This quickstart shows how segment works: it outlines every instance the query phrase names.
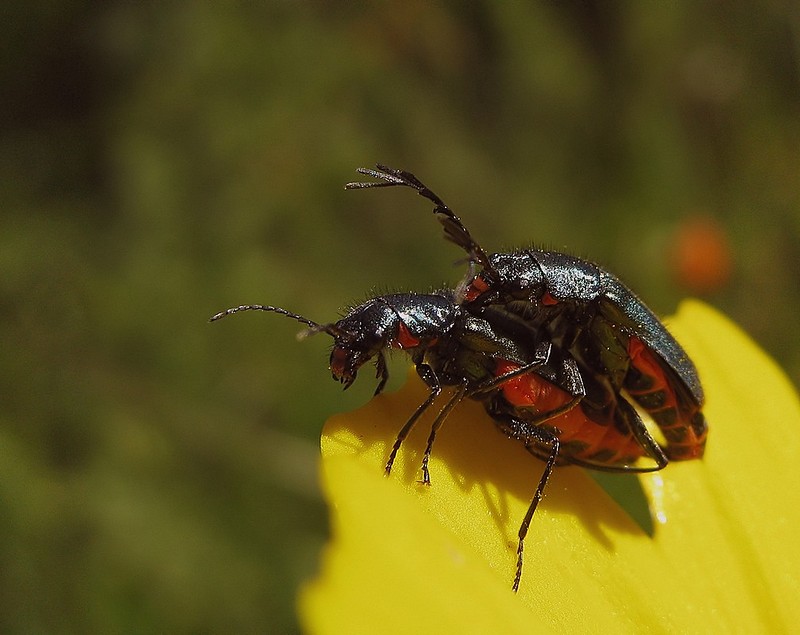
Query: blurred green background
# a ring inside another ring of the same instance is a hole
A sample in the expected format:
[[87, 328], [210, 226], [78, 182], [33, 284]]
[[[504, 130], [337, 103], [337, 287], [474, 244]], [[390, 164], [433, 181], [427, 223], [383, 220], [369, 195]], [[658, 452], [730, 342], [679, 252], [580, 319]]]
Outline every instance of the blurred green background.
[[[795, 1], [740, 2], [399, 2], [134, 3], [6, 2], [2, 14], [0, 177], [0, 342], [0, 632], [287, 632], [297, 629], [292, 602], [299, 582], [314, 573], [328, 518], [316, 482], [318, 432], [328, 415], [367, 402], [375, 386], [368, 373], [345, 395], [329, 377], [325, 336], [297, 343], [298, 324], [276, 316], [251, 313], [209, 326], [210, 314], [238, 303], [274, 303], [325, 322], [372, 290], [427, 289], [459, 280], [461, 252], [443, 242], [429, 205], [408, 191], [344, 192], [357, 167], [379, 161], [413, 170], [458, 212], [490, 251], [531, 242], [590, 257], [618, 274], [659, 312], [668, 314], [685, 295], [701, 295], [741, 323], [800, 380], [796, 326], [800, 303], [800, 11]], [[402, 380], [404, 360], [397, 359], [392, 387]]]

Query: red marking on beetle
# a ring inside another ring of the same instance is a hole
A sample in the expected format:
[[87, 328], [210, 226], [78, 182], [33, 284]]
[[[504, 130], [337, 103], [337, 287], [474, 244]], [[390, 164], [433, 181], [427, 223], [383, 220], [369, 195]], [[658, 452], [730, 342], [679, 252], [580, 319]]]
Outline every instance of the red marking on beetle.
[[[557, 428], [559, 440], [564, 444], [574, 440], [586, 446], [582, 449], [573, 451], [568, 455], [578, 458], [589, 460], [597, 453], [607, 449], [613, 451], [614, 455], [604, 463], [611, 465], [619, 464], [632, 457], [644, 456], [645, 451], [632, 435], [620, 433], [611, 420], [602, 423], [588, 418], [579, 404], [568, 411], [546, 421], [545, 425]], [[513, 405], [520, 408], [533, 408], [538, 412], [545, 412], [564, 406], [573, 398], [570, 394], [535, 373], [531, 373], [507, 380], [502, 386], [504, 397]], [[520, 368], [519, 364], [504, 360], [498, 360], [496, 370], [497, 377]]]
[[[502, 388], [505, 398], [514, 406], [534, 406], [541, 411], [551, 410], [565, 405], [571, 398], [569, 394], [535, 373], [531, 373], [510, 379], [502, 384]], [[497, 361], [496, 375], [500, 376], [517, 370], [521, 365], [501, 359]]]
[[490, 289], [489, 284], [480, 276], [476, 276], [467, 288], [464, 295], [466, 301], [471, 302]]
[[420, 345], [420, 339], [412, 335], [407, 326], [401, 322], [399, 326], [397, 335], [391, 343], [393, 348], [406, 349], [414, 348]]
[[[675, 384], [671, 382], [659, 357], [637, 337], [631, 335], [628, 345], [628, 352], [633, 366], [652, 381], [652, 385], [646, 389], [638, 390], [626, 388], [633, 397], [659, 392], [664, 394], [663, 404], [657, 408], [642, 406], [653, 418], [667, 436], [671, 430], [683, 430], [687, 438], [679, 442], [668, 443], [667, 454], [672, 460], [686, 460], [703, 457], [707, 431], [705, 425], [700, 431], [693, 429], [691, 422], [702, 407], [690, 400], [680, 399], [675, 390]], [[667, 414], [674, 409], [674, 416], [665, 421], [659, 416]]]
[[541, 303], [546, 306], [552, 306], [558, 304], [560, 300], [558, 300], [549, 293], [551, 292], [545, 292], [541, 298]]
[[653, 352], [637, 337], [633, 336], [629, 338], [628, 351], [632, 364], [642, 373], [653, 381], [652, 387], [641, 391], [628, 390], [633, 395], [647, 394], [662, 390], [665, 395], [664, 405], [654, 412], [678, 407], [675, 392], [666, 377], [661, 364]]
[[335, 347], [331, 354], [330, 369], [335, 377], [342, 377], [346, 367], [349, 356], [349, 352], [345, 349], [340, 347]]

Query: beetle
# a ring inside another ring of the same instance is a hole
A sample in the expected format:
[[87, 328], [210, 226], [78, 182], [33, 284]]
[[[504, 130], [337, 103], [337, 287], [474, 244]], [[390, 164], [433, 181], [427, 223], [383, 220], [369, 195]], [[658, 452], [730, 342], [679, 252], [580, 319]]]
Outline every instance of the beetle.
[[[559, 252], [527, 248], [507, 253], [488, 254], [472, 236], [461, 220], [438, 196], [411, 173], [378, 164], [375, 169], [359, 168], [358, 172], [378, 180], [347, 183], [346, 190], [398, 186], [409, 187], [434, 204], [434, 213], [444, 228], [445, 237], [466, 252], [472, 268], [480, 266], [478, 273], [469, 276], [462, 288], [464, 308], [472, 314], [483, 316], [500, 332], [513, 316], [520, 318], [535, 339], [546, 339], [575, 360], [583, 376], [605, 386], [601, 393], [613, 392], [619, 402], [626, 401], [626, 395], [651, 415], [667, 442], [662, 451], [654, 449], [652, 455], [660, 469], [670, 461], [702, 458], [709, 428], [703, 414], [704, 394], [695, 366], [685, 351], [651, 310], [615, 276], [595, 263]], [[600, 455], [598, 464], [606, 462]]]
[[[389, 475], [399, 449], [419, 417], [431, 406], [446, 386], [454, 389], [433, 421], [422, 461], [423, 484], [431, 484], [428, 464], [437, 431], [457, 403], [467, 397], [480, 401], [497, 427], [510, 438], [520, 441], [530, 453], [545, 460], [545, 466], [518, 533], [517, 564], [512, 589], [517, 591], [521, 579], [525, 536], [555, 464], [566, 462], [598, 469], [647, 471], [658, 468], [636, 467], [631, 464], [640, 456], [652, 456], [659, 449], [632, 407], [607, 390], [604, 395], [606, 419], [599, 423], [597, 415], [589, 419], [582, 405], [588, 394], [602, 394], [606, 387], [590, 382], [588, 393], [575, 361], [561, 354], [550, 342], [529, 337], [515, 339], [498, 331], [485, 318], [471, 314], [460, 304], [457, 291], [445, 290], [429, 294], [405, 293], [378, 296], [350, 309], [345, 316], [333, 323], [321, 324], [282, 308], [269, 305], [242, 305], [217, 313], [209, 321], [215, 321], [238, 312], [256, 310], [278, 313], [307, 325], [307, 334], [324, 332], [334, 339], [329, 361], [332, 377], [347, 388], [355, 382], [360, 367], [373, 360], [377, 379], [376, 396], [384, 389], [388, 378], [386, 351], [399, 348], [409, 355], [429, 393], [398, 433], [384, 469]], [[615, 454], [599, 466], [585, 456], [587, 436], [612, 448]], [[529, 328], [520, 320], [518, 328]]]

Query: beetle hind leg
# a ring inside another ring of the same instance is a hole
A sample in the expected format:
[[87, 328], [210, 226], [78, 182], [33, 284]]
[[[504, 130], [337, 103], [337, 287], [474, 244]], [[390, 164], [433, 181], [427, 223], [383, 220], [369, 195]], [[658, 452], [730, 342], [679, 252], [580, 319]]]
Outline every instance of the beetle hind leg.
[[535, 491], [518, 531], [518, 541], [516, 570], [512, 588], [514, 592], [518, 590], [522, 574], [524, 550], [524, 543], [531, 521], [538, 506], [543, 497], [545, 489], [559, 455], [560, 443], [556, 435], [547, 429], [510, 416], [496, 416], [495, 420], [498, 426], [510, 438], [522, 441], [528, 451], [538, 456], [533, 450], [533, 444], [547, 445], [550, 449], [547, 456], [544, 469], [541, 475]]

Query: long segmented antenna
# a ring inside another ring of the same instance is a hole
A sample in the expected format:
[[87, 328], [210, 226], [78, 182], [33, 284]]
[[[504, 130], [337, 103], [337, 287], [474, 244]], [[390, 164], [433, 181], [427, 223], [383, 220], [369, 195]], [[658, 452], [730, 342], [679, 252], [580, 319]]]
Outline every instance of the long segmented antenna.
[[219, 312], [210, 318], [208, 322], [213, 322], [233, 314], [245, 311], [257, 310], [278, 313], [298, 321], [308, 326], [309, 330], [304, 332], [303, 335], [313, 334], [319, 332], [324, 332], [334, 337], [340, 336], [344, 334], [342, 330], [337, 328], [332, 324], [319, 324], [305, 317], [282, 308], [268, 305], [242, 305]]
[[411, 173], [381, 164], [376, 164], [376, 169], [364, 168], [358, 168], [357, 172], [380, 180], [376, 182], [350, 182], [345, 185], [345, 189], [362, 189], [384, 187], [403, 186], [412, 188], [420, 195], [434, 203], [435, 207], [433, 211], [444, 228], [446, 238], [466, 251], [470, 261], [479, 263], [490, 277], [496, 278], [497, 274], [484, 250], [473, 238], [459, 217], [431, 190], [415, 176]]

